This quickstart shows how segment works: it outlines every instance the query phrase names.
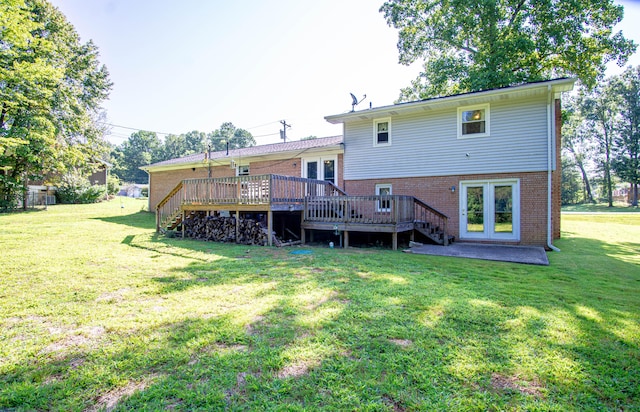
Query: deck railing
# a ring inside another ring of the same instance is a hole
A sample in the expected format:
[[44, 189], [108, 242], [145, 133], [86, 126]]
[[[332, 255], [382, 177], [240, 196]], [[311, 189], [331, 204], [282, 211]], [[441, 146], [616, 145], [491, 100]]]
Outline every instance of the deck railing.
[[414, 222], [418, 223], [428, 223], [437, 232], [442, 232], [443, 236], [442, 240], [442, 244], [446, 246], [449, 242], [449, 238], [447, 230], [447, 226], [448, 216], [441, 212], [435, 209], [418, 199], [414, 197]]
[[184, 191], [183, 182], [180, 182], [172, 191], [168, 193], [162, 201], [157, 204], [156, 211], [156, 228], [158, 232], [163, 228], [165, 229], [170, 222], [177, 217], [181, 210], [180, 208], [184, 195]]
[[308, 222], [316, 222], [366, 224], [390, 224], [409, 223], [414, 221], [415, 212], [414, 207], [414, 200], [413, 196], [391, 195], [373, 195], [369, 196], [344, 196], [322, 197], [310, 197], [305, 200], [305, 213], [304, 220]]
[[157, 206], [157, 229], [159, 230], [175, 218], [183, 205], [263, 205], [302, 204], [306, 196], [334, 196], [344, 194], [339, 188], [329, 182], [318, 180], [270, 174], [265, 175], [245, 176], [218, 178], [210, 178], [188, 179], [181, 181]]

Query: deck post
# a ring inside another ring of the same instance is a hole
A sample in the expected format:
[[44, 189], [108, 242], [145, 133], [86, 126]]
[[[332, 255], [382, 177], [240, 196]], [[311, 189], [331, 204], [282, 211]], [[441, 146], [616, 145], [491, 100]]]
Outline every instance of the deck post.
[[398, 240], [398, 232], [396, 231], [395, 230], [392, 234], [392, 250], [397, 250]]
[[344, 244], [343, 246], [345, 249], [349, 247], [349, 231], [345, 231], [347, 230], [343, 231], [344, 237]]
[[304, 204], [304, 208], [301, 214], [301, 234], [300, 238], [301, 240], [301, 244], [304, 245], [306, 241], [306, 230], [304, 229], [304, 225], [305, 215], [307, 207], [307, 201], [305, 197]]
[[184, 209], [182, 209], [181, 214], [181, 227], [182, 237], [184, 240], [185, 234], [185, 220], [186, 214]]
[[235, 243], [237, 244], [239, 240], [239, 227], [240, 213], [239, 208], [236, 208], [235, 228]]
[[273, 246], [273, 238], [272, 234], [273, 226], [273, 213], [271, 209], [269, 209], [267, 213], [267, 223], [268, 229], [267, 227], [268, 235], [268, 244], [269, 246]]

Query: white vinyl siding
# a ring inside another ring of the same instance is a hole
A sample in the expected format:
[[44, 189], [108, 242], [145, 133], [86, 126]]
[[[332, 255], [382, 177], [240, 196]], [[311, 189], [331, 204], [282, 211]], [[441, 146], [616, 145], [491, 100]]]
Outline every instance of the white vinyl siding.
[[383, 155], [371, 145], [372, 120], [364, 120], [345, 123], [344, 178], [348, 180], [364, 179], [499, 173], [545, 171], [547, 166], [547, 128], [546, 95], [540, 95], [523, 100], [508, 99], [491, 103], [491, 135], [480, 139], [457, 139], [458, 111], [456, 107], [429, 112], [393, 117], [393, 145], [385, 147]]

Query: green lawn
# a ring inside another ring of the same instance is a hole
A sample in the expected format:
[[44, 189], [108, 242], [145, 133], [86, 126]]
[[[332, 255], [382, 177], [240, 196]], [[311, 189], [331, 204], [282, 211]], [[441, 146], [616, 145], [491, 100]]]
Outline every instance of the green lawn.
[[54, 206], [48, 210], [0, 216], [0, 410], [359, 410], [378, 411], [429, 410], [640, 410], [640, 214], [564, 215], [560, 253], [549, 253], [549, 267], [416, 255], [390, 251], [316, 248], [308, 255], [293, 255], [289, 249], [238, 246], [156, 237], [153, 215], [140, 211], [145, 202], [127, 199], [122, 209], [119, 201], [96, 205]]
[[609, 207], [607, 203], [598, 203], [596, 204], [587, 204], [567, 205], [562, 207], [562, 212], [573, 212], [590, 213], [594, 212], [599, 213], [630, 212], [640, 212], [640, 208], [636, 207], [632, 207], [625, 203], [613, 203], [613, 207]]

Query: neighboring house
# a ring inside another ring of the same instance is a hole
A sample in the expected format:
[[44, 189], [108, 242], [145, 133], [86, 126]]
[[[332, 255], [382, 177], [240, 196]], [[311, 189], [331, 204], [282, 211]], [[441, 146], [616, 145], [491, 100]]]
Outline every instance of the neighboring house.
[[139, 198], [142, 197], [142, 190], [147, 186], [145, 185], [131, 184], [121, 188], [118, 194], [119, 196], [123, 196], [135, 198]]
[[415, 196], [449, 217], [448, 230], [460, 240], [499, 243], [551, 246], [552, 240], [560, 237], [560, 195], [561, 93], [572, 90], [575, 79], [559, 79], [516, 86], [388, 106], [326, 117], [330, 123], [342, 123], [344, 128], [344, 191], [350, 195], [390, 193]]
[[98, 165], [97, 170], [90, 175], [88, 179], [91, 185], [106, 185], [108, 180], [109, 172], [113, 165], [109, 163], [102, 160], [98, 160]]
[[[143, 167], [150, 175], [149, 209], [158, 211], [157, 230], [176, 227], [192, 212], [258, 213], [265, 214], [269, 229], [285, 226], [288, 232], [299, 232], [304, 243], [306, 234], [319, 231], [340, 233], [347, 246], [350, 232], [391, 233], [393, 249], [397, 246], [398, 234], [421, 234], [442, 245], [452, 240], [552, 247], [553, 239], [560, 237], [560, 189], [561, 93], [572, 90], [575, 79], [558, 79], [535, 83], [350, 112], [326, 117], [329, 122], [343, 125], [344, 136], [252, 147], [224, 152], [200, 153]], [[295, 176], [295, 183], [282, 177]]]

